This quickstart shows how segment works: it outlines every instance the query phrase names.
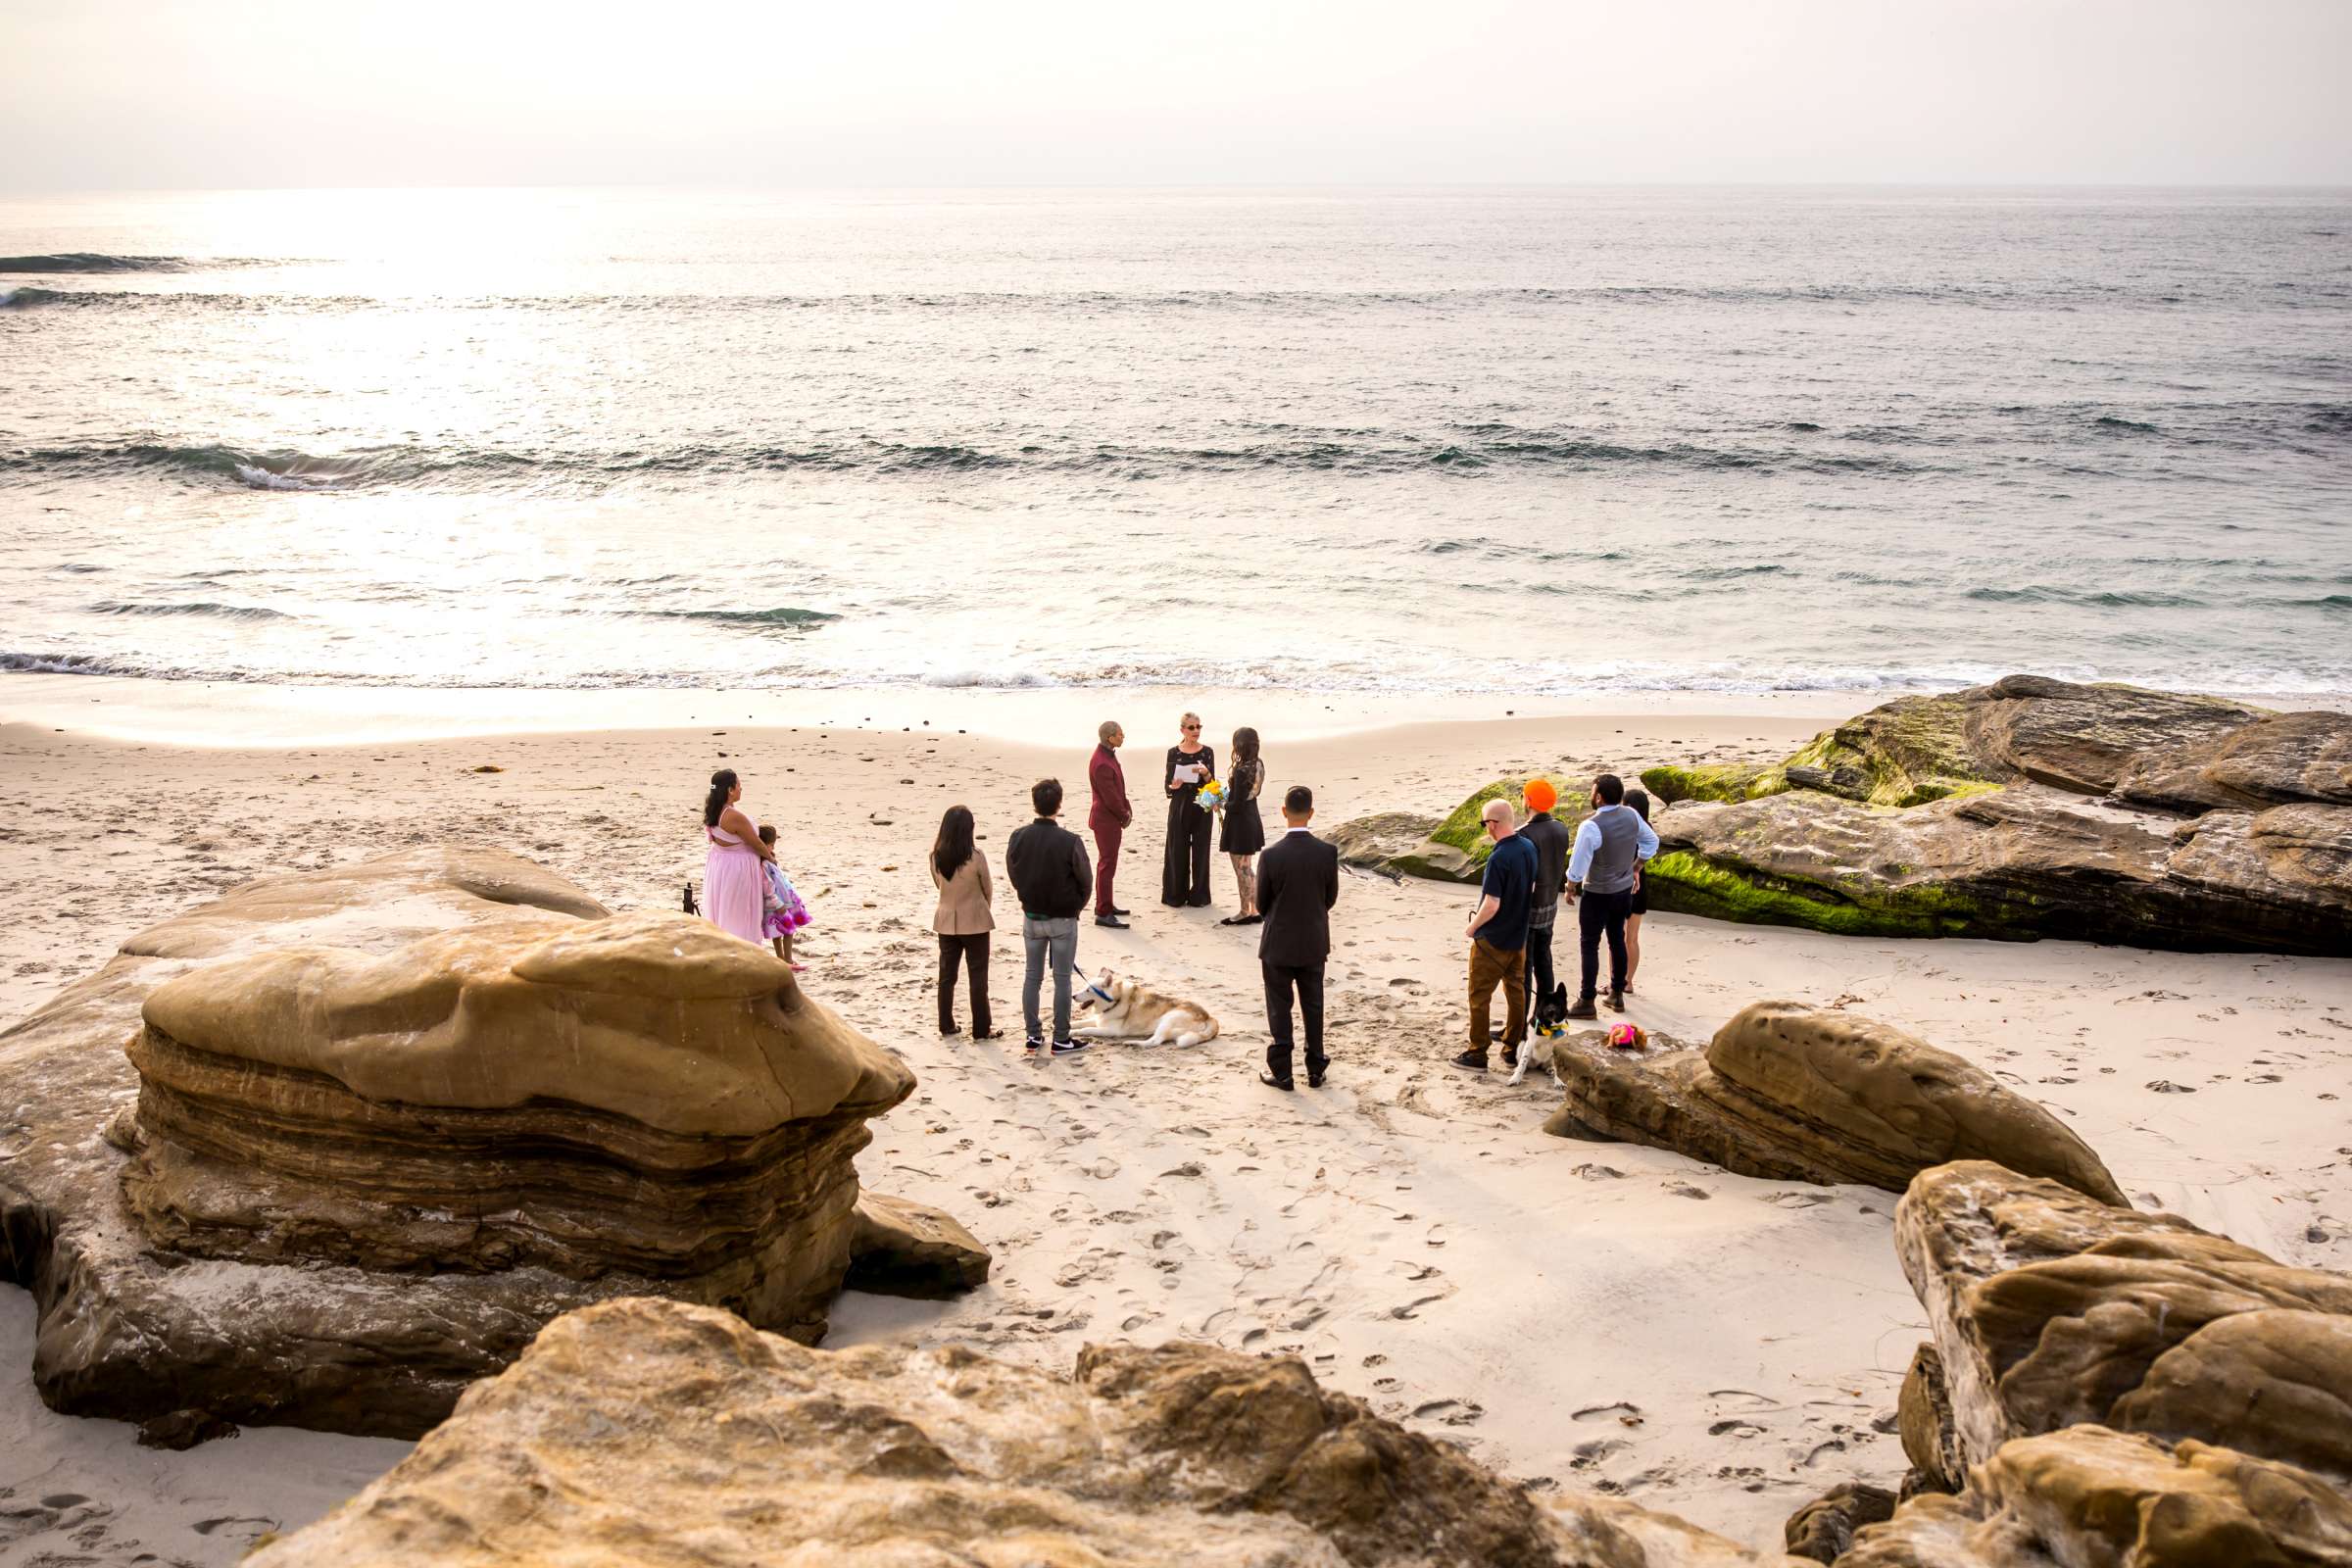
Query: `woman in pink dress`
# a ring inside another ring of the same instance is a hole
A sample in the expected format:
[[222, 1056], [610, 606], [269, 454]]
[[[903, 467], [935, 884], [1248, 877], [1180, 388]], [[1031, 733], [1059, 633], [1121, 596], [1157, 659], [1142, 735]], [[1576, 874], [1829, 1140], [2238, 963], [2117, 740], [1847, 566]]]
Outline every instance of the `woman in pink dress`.
[[772, 852], [762, 843], [750, 816], [738, 808], [742, 792], [738, 776], [731, 768], [714, 772], [704, 811], [708, 849], [702, 905], [707, 917], [730, 934], [764, 947], [763, 922], [764, 861], [772, 859]]

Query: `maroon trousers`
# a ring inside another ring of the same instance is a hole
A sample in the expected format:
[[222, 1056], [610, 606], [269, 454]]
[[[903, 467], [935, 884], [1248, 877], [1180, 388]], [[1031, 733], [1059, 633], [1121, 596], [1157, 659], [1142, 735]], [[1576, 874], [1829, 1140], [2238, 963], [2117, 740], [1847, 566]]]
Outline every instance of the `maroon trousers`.
[[1114, 906], [1113, 882], [1124, 829], [1114, 825], [1095, 823], [1090, 825], [1097, 848], [1097, 858], [1095, 910], [1098, 915], [1109, 915]]

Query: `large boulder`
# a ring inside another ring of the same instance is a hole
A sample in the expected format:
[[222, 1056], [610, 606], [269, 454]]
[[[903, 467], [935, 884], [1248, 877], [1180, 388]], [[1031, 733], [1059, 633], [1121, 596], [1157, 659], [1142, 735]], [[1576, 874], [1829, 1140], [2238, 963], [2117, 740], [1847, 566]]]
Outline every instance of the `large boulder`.
[[1544, 1129], [1565, 1137], [1596, 1137], [1668, 1148], [1741, 1174], [1776, 1180], [1868, 1184], [1900, 1193], [1919, 1172], [1954, 1159], [1987, 1159], [2063, 1182], [2096, 1202], [2123, 1205], [2127, 1200], [2097, 1156], [2051, 1113], [1959, 1057], [1879, 1022], [1841, 1011], [1765, 1001], [1745, 1007], [1718, 1031], [1702, 1054], [1662, 1035], [1639, 1051], [1610, 1047], [1601, 1033], [1587, 1033], [1558, 1041], [1553, 1061], [1567, 1094]]
[[1419, 854], [1440, 822], [1438, 818], [1405, 811], [1387, 811], [1351, 819], [1329, 831], [1328, 839], [1338, 851], [1342, 863], [1396, 874], [1423, 874], [1418, 867], [1408, 865], [1409, 858]]
[[2066, 1186], [1977, 1159], [1925, 1171], [1896, 1205], [1895, 1233], [1901, 1264], [1928, 1315], [1950, 1404], [1954, 1440], [1965, 1462], [1982, 1466], [2010, 1441], [2092, 1423], [2172, 1443], [2195, 1439], [2352, 1484], [2352, 1277], [2287, 1265], [2172, 1215], [2144, 1213], [2094, 1200]]
[[1798, 925], [1841, 934], [2022, 939], [2060, 937], [2189, 950], [2235, 949], [2326, 954], [2352, 950], [2352, 806], [2297, 804], [2251, 811], [2216, 810], [2190, 820], [2127, 811], [2039, 787], [2020, 786], [1897, 810], [1862, 805], [1813, 791], [1791, 791], [1737, 804], [1677, 806], [1656, 819], [1662, 851], [1643, 872], [1652, 907], [1730, 920]]
[[495, 851], [430, 850], [252, 885], [131, 938], [116, 960], [0, 1037], [0, 1103], [19, 1107], [0, 1180], [0, 1272], [33, 1289], [39, 1315], [34, 1381], [56, 1409], [134, 1420], [191, 1408], [223, 1420], [411, 1436], [443, 1417], [466, 1383], [504, 1367], [551, 1317], [610, 1298], [656, 1293], [728, 1307], [766, 1327], [814, 1340], [862, 1236], [853, 1154], [869, 1140], [864, 1123], [912, 1090], [906, 1068], [798, 989], [788, 965], [692, 916], [609, 915], [575, 886]]
[[1495, 780], [1475, 791], [1443, 818], [1423, 830], [1426, 835], [1417, 845], [1399, 842], [1412, 823], [1428, 821], [1397, 812], [1345, 823], [1334, 838], [1343, 844], [1343, 857], [1354, 863], [1372, 863], [1360, 852], [1351, 858], [1346, 848], [1350, 840], [1369, 848], [1376, 824], [1381, 830], [1379, 867], [1435, 881], [1479, 882], [1493, 846], [1482, 828], [1483, 809], [1492, 799], [1508, 799], [1523, 818], [1526, 810], [1520, 800], [1527, 784], [1537, 777], [1548, 777], [1563, 803], [1586, 791], [1590, 783], [1573, 785], [1558, 777], [1534, 773]]
[[2191, 1440], [2169, 1448], [2145, 1438], [2088, 1425], [2006, 1443], [1978, 1467], [1963, 1494], [1914, 1496], [1888, 1522], [1861, 1528], [1838, 1568], [2345, 1568], [2352, 1563], [2352, 1498], [2305, 1470]]
[[2337, 953], [2352, 943], [2352, 715], [2330, 711], [2277, 714], [2220, 699], [2022, 675], [1958, 693], [1898, 699], [1835, 728], [1776, 765], [1649, 769], [1643, 781], [1673, 808], [1656, 817], [1663, 851], [1645, 874], [1652, 907], [1729, 919], [1794, 924], [1848, 934], [2027, 938], [2065, 936], [2172, 948]]
[[412, 1455], [333, 1514], [248, 1558], [252, 1568], [474, 1568], [562, 1562], [571, 1568], [745, 1568], [777, 1563], [1100, 1568], [1398, 1568], [1478, 1563], [1503, 1568], [1732, 1568], [1788, 1561], [1750, 1553], [1673, 1518], [1598, 1497], [1542, 1501], [1444, 1444], [1376, 1417], [1354, 1399], [1320, 1389], [1303, 1363], [1191, 1345], [1087, 1348], [1067, 1380], [958, 1348], [882, 1345], [827, 1353], [758, 1332], [726, 1313], [642, 1298], [597, 1306], [555, 1321], [504, 1375], [476, 1386]]

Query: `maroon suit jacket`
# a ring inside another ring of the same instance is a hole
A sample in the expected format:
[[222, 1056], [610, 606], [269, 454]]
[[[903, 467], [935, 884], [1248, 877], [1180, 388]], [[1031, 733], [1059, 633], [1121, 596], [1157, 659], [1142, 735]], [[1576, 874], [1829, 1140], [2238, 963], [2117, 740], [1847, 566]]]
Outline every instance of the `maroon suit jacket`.
[[1112, 748], [1099, 744], [1089, 765], [1089, 777], [1092, 800], [1089, 816], [1089, 827], [1126, 828], [1132, 821], [1133, 811], [1124, 787], [1123, 770]]

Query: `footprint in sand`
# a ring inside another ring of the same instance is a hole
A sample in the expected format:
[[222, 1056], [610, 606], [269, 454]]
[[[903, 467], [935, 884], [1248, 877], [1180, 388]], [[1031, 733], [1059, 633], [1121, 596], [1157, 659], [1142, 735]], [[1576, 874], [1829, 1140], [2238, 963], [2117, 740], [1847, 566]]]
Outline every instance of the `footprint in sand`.
[[1703, 1200], [1711, 1200], [1711, 1194], [1705, 1190], [1687, 1183], [1669, 1183], [1664, 1190], [1671, 1195], [1688, 1199]]
[[1827, 1203], [1831, 1200], [1829, 1195], [1797, 1192], [1780, 1192], [1768, 1196], [1762, 1200], [1774, 1205], [1792, 1210], [1802, 1209]]
[[200, 1535], [209, 1536], [226, 1529], [233, 1536], [244, 1536], [250, 1539], [278, 1529], [279, 1521], [270, 1518], [247, 1516], [225, 1516], [196, 1522], [192, 1528]]
[[1644, 1418], [1639, 1406], [1624, 1400], [1605, 1404], [1582, 1408], [1572, 1413], [1572, 1419], [1579, 1422], [1614, 1419], [1623, 1425], [1636, 1426], [1642, 1424]]
[[1624, 1175], [1622, 1171], [1601, 1164], [1586, 1163], [1573, 1167], [1573, 1173], [1586, 1181], [1596, 1181], [1622, 1179]]

